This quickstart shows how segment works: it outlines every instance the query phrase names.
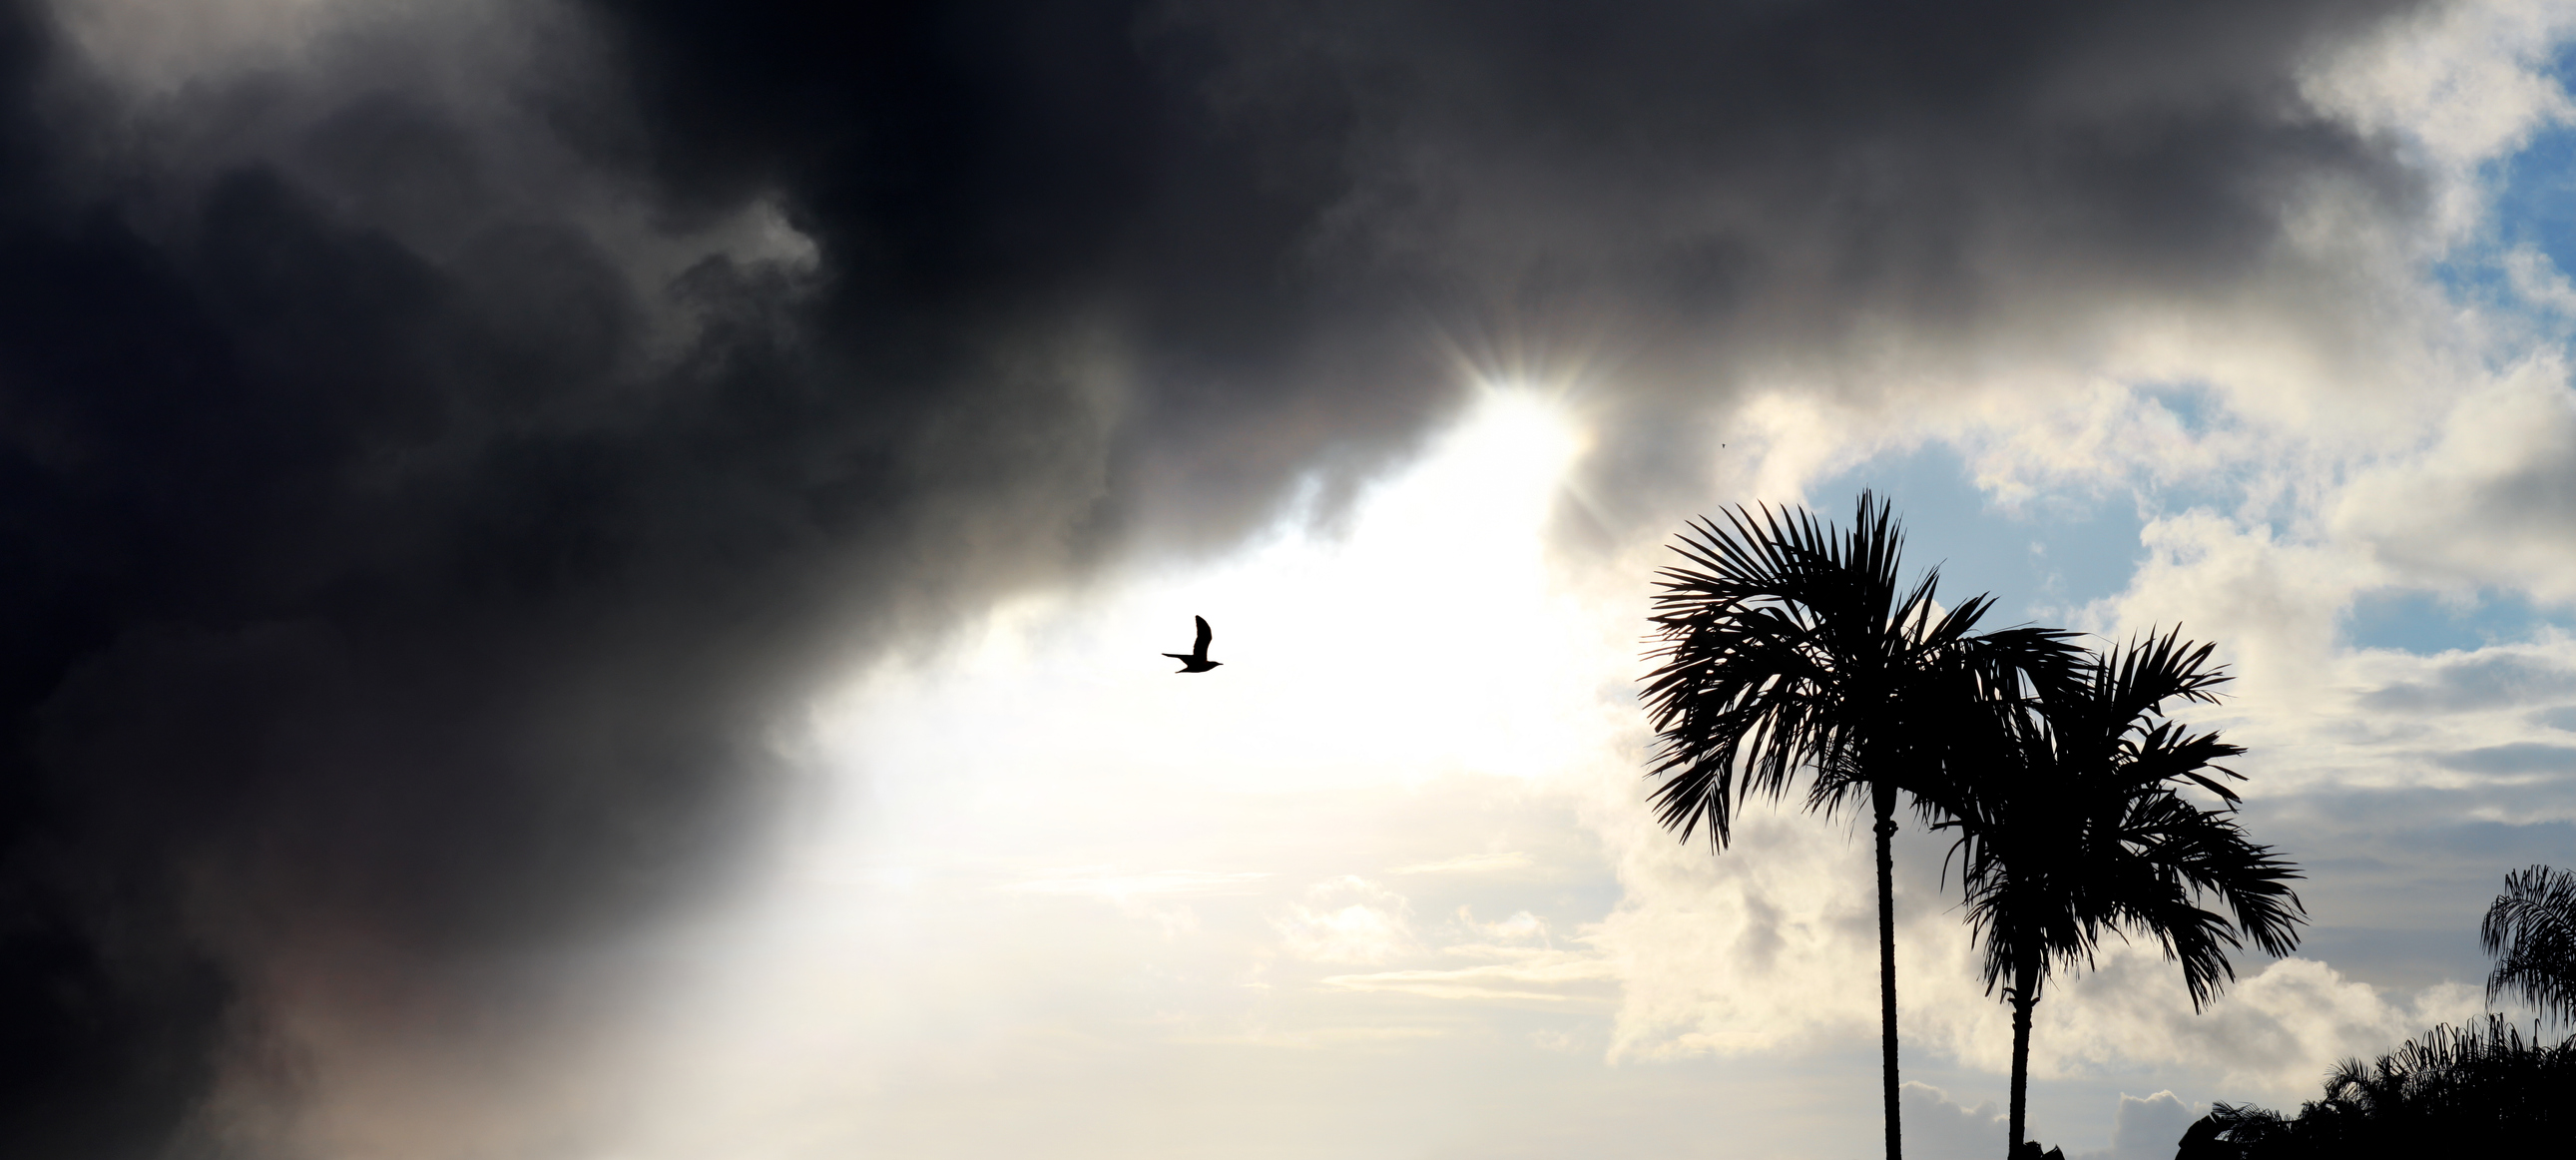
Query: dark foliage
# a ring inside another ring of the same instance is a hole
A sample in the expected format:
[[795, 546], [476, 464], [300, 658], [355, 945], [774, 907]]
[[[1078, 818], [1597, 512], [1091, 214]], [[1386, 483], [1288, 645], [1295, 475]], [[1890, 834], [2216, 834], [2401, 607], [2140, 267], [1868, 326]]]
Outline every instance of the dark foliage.
[[2029, 628], [1973, 633], [1992, 602], [1982, 594], [1936, 616], [1937, 568], [1907, 587], [1899, 578], [1902, 537], [1888, 504], [1862, 493], [1851, 532], [1840, 532], [1805, 510], [1730, 509], [1723, 524], [1702, 520], [1674, 547], [1687, 563], [1661, 572], [1653, 626], [1663, 642], [1644, 697], [1660, 744], [1653, 773], [1666, 779], [1653, 796], [1660, 822], [1687, 838], [1703, 825], [1713, 846], [1725, 847], [1734, 810], [1751, 797], [1780, 798], [1800, 774], [1808, 774], [1807, 807], [1832, 814], [1887, 786], [1902, 790], [1927, 817], [1946, 817], [1958, 772], [1951, 757], [1980, 751], [1991, 703], [2016, 695], [2027, 672], [2057, 680], [2071, 669], [2070, 633]]
[[[2245, 751], [2162, 717], [2164, 704], [2175, 699], [2215, 703], [2209, 688], [2227, 679], [2206, 663], [2213, 646], [2181, 642], [2171, 633], [2132, 644], [2117, 661], [2096, 657], [2075, 681], [2042, 691], [2029, 712], [2016, 715], [2009, 750], [1983, 775], [1961, 785], [1956, 827], [1971, 920], [1984, 942], [1983, 974], [1988, 990], [2012, 984], [2018, 961], [2027, 956], [2040, 977], [2080, 962], [2087, 965], [2105, 933], [2137, 932], [2155, 939], [2168, 958], [2180, 962], [2194, 1007], [2204, 1005], [2233, 974], [2225, 954], [2248, 936], [2268, 955], [2289, 954], [2304, 911], [2285, 882], [2300, 876], [2264, 846], [2252, 843], [2230, 815], [2239, 795], [2220, 778], [2242, 778], [2216, 761]], [[2221, 798], [2223, 808], [2206, 810], [2180, 795], [2179, 786], [2197, 787]], [[2200, 894], [2215, 895], [2226, 915], [2195, 905]]]
[[2488, 1001], [2511, 992], [2561, 1022], [2576, 1022], [2576, 874], [2537, 865], [2507, 875], [2507, 891], [2496, 899], [2481, 922], [2481, 947], [2497, 960], [2485, 987]]
[[2576, 1126], [2576, 1036], [2553, 1043], [2527, 1039], [2501, 1015], [2465, 1027], [2439, 1026], [2370, 1064], [2350, 1059], [2328, 1074], [2322, 1099], [2306, 1103], [2294, 1117], [2251, 1105], [2219, 1104], [2185, 1136], [2176, 1160], [2319, 1160], [2381, 1157], [2565, 1155]]

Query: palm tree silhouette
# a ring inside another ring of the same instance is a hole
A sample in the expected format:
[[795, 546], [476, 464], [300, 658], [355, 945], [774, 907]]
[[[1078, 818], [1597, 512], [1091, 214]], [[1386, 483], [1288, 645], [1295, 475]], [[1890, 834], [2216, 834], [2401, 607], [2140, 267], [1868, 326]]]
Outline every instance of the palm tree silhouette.
[[1687, 841], [1703, 822], [1715, 850], [1728, 845], [1733, 810], [1755, 794], [1778, 799], [1801, 771], [1811, 774], [1806, 806], [1830, 815], [1866, 796], [1875, 818], [1886, 1145], [1889, 1160], [1901, 1160], [1893, 942], [1891, 834], [1900, 790], [1928, 815], [1945, 816], [1953, 782], [1952, 754], [1968, 750], [1969, 733], [2028, 678], [2063, 679], [2074, 651], [2060, 631], [2025, 628], [1971, 635], [1992, 601], [1981, 595], [1943, 614], [1934, 603], [1937, 568], [1908, 590], [1899, 582], [1900, 533], [1886, 503], [1863, 491], [1850, 532], [1839, 532], [1803, 509], [1727, 509], [1723, 521], [1695, 520], [1674, 547], [1687, 564], [1662, 570], [1652, 620], [1662, 644], [1644, 697], [1660, 743], [1653, 773], [1666, 779], [1653, 796], [1659, 821]]
[[2507, 892], [2495, 899], [2481, 923], [2480, 936], [2483, 951], [2498, 959], [2485, 988], [2488, 1002], [2507, 991], [2514, 991], [2546, 1015], [2563, 1022], [2576, 1022], [2576, 872], [2556, 871], [2542, 864], [2506, 876]]
[[[2207, 663], [2212, 647], [2178, 641], [2178, 631], [2132, 643], [2116, 661], [2097, 656], [2072, 680], [2041, 686], [1997, 737], [2005, 743], [1988, 776], [1961, 785], [1955, 826], [1973, 936], [1983, 938], [1983, 977], [1990, 994], [2000, 983], [2014, 1011], [2008, 1157], [2024, 1153], [2030, 1021], [2047, 979], [2060, 967], [2090, 966], [2102, 934], [2137, 932], [2155, 938], [2169, 960], [2179, 960], [2196, 1012], [2234, 975], [2226, 953], [2246, 938], [2276, 957], [2293, 950], [2304, 910], [2285, 882], [2301, 876], [2294, 867], [2248, 839], [2231, 814], [2238, 795], [2219, 777], [2242, 779], [2215, 761], [2245, 752], [2212, 732], [2194, 735], [2162, 715], [2168, 701], [2215, 703], [2212, 687], [2230, 678]], [[2212, 792], [2223, 805], [2207, 810], [2177, 792], [2186, 783]], [[2234, 920], [2198, 905], [2205, 895], [2215, 895]]]

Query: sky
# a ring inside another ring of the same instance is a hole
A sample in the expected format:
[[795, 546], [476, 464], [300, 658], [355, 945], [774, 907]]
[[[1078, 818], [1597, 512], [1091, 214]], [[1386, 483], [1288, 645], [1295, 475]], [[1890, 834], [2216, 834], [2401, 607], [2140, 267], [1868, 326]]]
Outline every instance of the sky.
[[[2037, 1008], [2031, 1130], [2076, 1159], [2158, 1159], [2212, 1101], [2295, 1108], [2334, 1063], [2487, 1010], [2475, 925], [2509, 870], [2576, 859], [2576, 5], [2525, 1], [2041, 3], [1035, 0], [832, 6], [761, 0], [0, 0], [0, 1027], [0, 1153], [81, 1160], [468, 1160], [1855, 1157], [1879, 1152], [1874, 900], [1867, 840], [1851, 819], [1755, 807], [1722, 853], [1656, 828], [1640, 687], [1653, 578], [1684, 522], [1740, 504], [1801, 505], [1843, 521], [1864, 488], [1889, 498], [1947, 603], [1991, 593], [1993, 622], [2208, 640], [2235, 679], [2185, 719], [2245, 746], [2243, 826], [2298, 864], [2309, 923], [2293, 956], [2239, 955], [2225, 995], [2198, 1013], [2151, 944], [2113, 944]], [[1982, 988], [1940, 835], [1896, 837], [1897, 944], [1908, 1155], [1982, 1157], [2002, 1147], [2010, 1019]], [[1174, 675], [1197, 615], [1214, 625], [1213, 673]]]

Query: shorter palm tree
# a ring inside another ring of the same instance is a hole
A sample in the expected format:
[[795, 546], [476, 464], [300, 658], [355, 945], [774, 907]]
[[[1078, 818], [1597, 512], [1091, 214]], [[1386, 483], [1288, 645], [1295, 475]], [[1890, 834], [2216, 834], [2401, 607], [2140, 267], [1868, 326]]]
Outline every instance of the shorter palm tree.
[[[2008, 1155], [2020, 1154], [2025, 1136], [2031, 1014], [2056, 969], [2090, 964], [2103, 933], [2154, 937], [2168, 960], [2179, 961], [2196, 1011], [2234, 976], [2226, 955], [2246, 938], [2275, 956], [2293, 950], [2304, 909], [2286, 884], [2298, 871], [2246, 836], [2231, 814], [2238, 795], [2220, 778], [2242, 778], [2215, 761], [2244, 752], [2209, 733], [2195, 735], [2160, 714], [2169, 700], [2214, 702], [2210, 689], [2228, 678], [2207, 663], [2211, 646], [2192, 646], [2171, 633], [2132, 644], [2116, 662], [2098, 657], [2072, 680], [2051, 682], [1996, 723], [1993, 771], [1959, 788], [1958, 846], [1973, 932], [1984, 941], [1983, 977], [1990, 994], [2001, 984], [2014, 1013]], [[2178, 792], [2186, 784], [2215, 793], [2222, 805], [2204, 809]], [[2233, 919], [2198, 905], [2213, 894]]]
[[2488, 1002], [2510, 990], [2548, 1016], [2567, 1023], [2576, 1023], [2576, 872], [2556, 871], [2542, 864], [2506, 875], [2507, 892], [2495, 899], [2480, 926], [2482, 948], [2497, 960], [2486, 985]]

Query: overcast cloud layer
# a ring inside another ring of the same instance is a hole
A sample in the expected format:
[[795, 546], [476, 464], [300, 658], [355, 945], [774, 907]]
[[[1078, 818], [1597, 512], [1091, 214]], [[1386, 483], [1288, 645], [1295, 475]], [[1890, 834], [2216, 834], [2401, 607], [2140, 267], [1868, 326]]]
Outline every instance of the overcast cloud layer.
[[[633, 949], [659, 922], [727, 892], [796, 799], [808, 703], [885, 652], [927, 655], [1002, 599], [1087, 590], [1172, 559], [1219, 561], [1285, 516], [1329, 530], [1496, 377], [1556, 382], [1590, 438], [1549, 530], [1583, 600], [1636, 602], [1658, 538], [1686, 512], [1804, 489], [1913, 447], [1954, 447], [1991, 503], [2134, 502], [2136, 575], [2039, 611], [2106, 632], [2186, 620], [2244, 673], [2230, 736], [2271, 753], [2264, 784], [2383, 794], [2283, 796], [2249, 824], [2350, 834], [2351, 812], [2420, 810], [2564, 836], [2576, 644], [2543, 630], [2447, 658], [2348, 647], [2349, 609], [2370, 591], [2565, 605], [2576, 432], [2562, 357], [2576, 295], [2547, 253], [2494, 231], [2495, 166], [2569, 113], [2545, 66], [2566, 15], [2547, 6], [2320, 3], [943, 3], [842, 10], [790, 3], [0, 0], [0, 696], [7, 715], [0, 864], [0, 1153], [37, 1156], [451, 1154], [434, 1142], [504, 1095], [556, 1111], [472, 1142], [485, 1155], [572, 1155], [560, 1124], [613, 1117], [572, 1059], [691, 965]], [[1607, 872], [1561, 916], [1412, 906], [1383, 865], [1306, 863], [1269, 898], [1263, 934], [1334, 994], [1570, 993], [1597, 1021], [1535, 1028], [1583, 1059], [1721, 1059], [1865, 1020], [1865, 1004], [1820, 1002], [1800, 962], [1845, 963], [1867, 932], [1834, 918], [1854, 852], [1819, 848], [1769, 888], [1638, 829], [1632, 721], [1610, 725], [1551, 804], [1590, 845], [1530, 864]], [[2043, 1022], [2043, 1074], [2227, 1046], [2249, 1088], [2279, 1099], [2317, 1054], [2362, 1050], [2468, 1008], [2431, 976], [2390, 997], [2308, 959], [2249, 980], [2236, 1023]], [[1961, 991], [1921, 1034], [1953, 1060], [1985, 1060], [2001, 1010], [1967, 988], [1951, 918], [1924, 908], [1907, 968]], [[1112, 887], [1033, 875], [1010, 899], [1237, 890], [1221, 877]], [[2139, 1091], [2116, 1143], [2180, 1114]], [[2352, 1015], [2313, 1043], [2292, 1015], [2331, 999]], [[1789, 1018], [1737, 1017], [1776, 977]], [[1931, 896], [1938, 857], [1909, 851], [1909, 889]]]

